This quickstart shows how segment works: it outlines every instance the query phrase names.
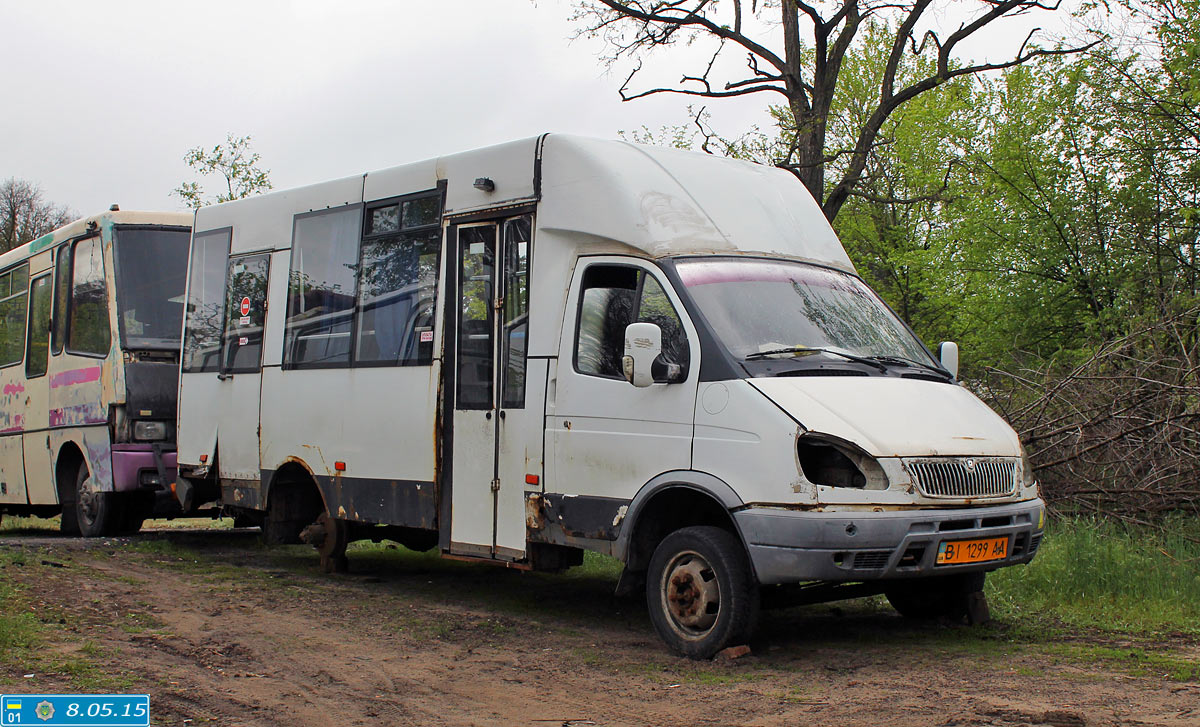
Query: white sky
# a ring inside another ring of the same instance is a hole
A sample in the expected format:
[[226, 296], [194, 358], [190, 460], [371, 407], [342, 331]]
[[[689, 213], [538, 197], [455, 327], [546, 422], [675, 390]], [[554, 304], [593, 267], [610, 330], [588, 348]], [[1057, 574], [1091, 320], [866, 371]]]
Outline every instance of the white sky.
[[[552, 131], [615, 137], [619, 131], [687, 122], [686, 107], [707, 101], [667, 95], [622, 104], [616, 94], [625, 72], [607, 73], [597, 60], [600, 41], [571, 40], [570, 5], [564, 0], [349, 0], [120, 0], [0, 0], [0, 179], [14, 177], [40, 184], [48, 200], [91, 215], [118, 201], [124, 209], [182, 209], [182, 204], [168, 193], [182, 181], [194, 179], [181, 158], [189, 147], [221, 143], [227, 134], [250, 135], [277, 190]], [[769, 97], [758, 95], [735, 101], [707, 100], [721, 131], [730, 132], [767, 122], [763, 110]], [[995, 47], [1012, 54], [1029, 24], [1015, 21]], [[204, 181], [206, 192], [215, 192], [214, 181]]]

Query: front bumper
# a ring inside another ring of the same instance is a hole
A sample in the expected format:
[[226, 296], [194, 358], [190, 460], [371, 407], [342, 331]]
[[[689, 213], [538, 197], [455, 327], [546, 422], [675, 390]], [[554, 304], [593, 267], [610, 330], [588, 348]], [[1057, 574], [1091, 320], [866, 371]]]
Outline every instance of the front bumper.
[[[842, 582], [903, 578], [987, 570], [1030, 562], [1039, 547], [1043, 531], [1039, 526], [1045, 504], [1041, 498], [1013, 504], [982, 507], [963, 507], [950, 509], [871, 512], [818, 512], [752, 507], [732, 514], [747, 546], [759, 583], [766, 585], [820, 580]], [[941, 542], [1002, 536], [1009, 537], [1007, 556], [1002, 560], [960, 565], [935, 565], [936, 556]]]
[[114, 490], [121, 492], [144, 490], [158, 491], [162, 490], [169, 491], [170, 483], [174, 481], [176, 474], [176, 452], [151, 444], [113, 445], [111, 453]]

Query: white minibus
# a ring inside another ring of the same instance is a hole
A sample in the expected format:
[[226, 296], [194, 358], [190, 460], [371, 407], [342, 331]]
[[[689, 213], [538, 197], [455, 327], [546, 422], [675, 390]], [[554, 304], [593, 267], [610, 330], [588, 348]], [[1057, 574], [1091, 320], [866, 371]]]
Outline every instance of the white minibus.
[[644, 589], [654, 627], [674, 651], [700, 659], [749, 638], [764, 588], [792, 586], [795, 597], [815, 601], [882, 591], [903, 614], [919, 616], [963, 613], [989, 570], [1030, 561], [1042, 535], [1043, 504], [1015, 431], [956, 380], [957, 350], [951, 343], [937, 358], [860, 278], [815, 201], [792, 175], [778, 169], [690, 152], [552, 134], [200, 209], [194, 220], [179, 401], [177, 496], [188, 509], [215, 499], [241, 517], [259, 519], [269, 540], [314, 543], [330, 568], [344, 567], [345, 543], [358, 538], [390, 538], [414, 548], [527, 569], [560, 569], [580, 562], [586, 549], [624, 561], [619, 590]]

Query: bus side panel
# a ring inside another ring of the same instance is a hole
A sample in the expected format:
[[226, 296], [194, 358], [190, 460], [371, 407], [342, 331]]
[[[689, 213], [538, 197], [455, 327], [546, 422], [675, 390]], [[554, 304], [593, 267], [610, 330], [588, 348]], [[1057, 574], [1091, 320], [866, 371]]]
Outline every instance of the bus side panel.
[[203, 463], [211, 466], [216, 444], [217, 424], [221, 402], [215, 394], [216, 373], [186, 373], [181, 375], [182, 382], [180, 387], [177, 432], [178, 462], [193, 466]]
[[[56, 462], [65, 446], [73, 446], [81, 452], [85, 460], [91, 477], [100, 491], [114, 491], [111, 461], [111, 446], [107, 428], [92, 427], [83, 429], [55, 429], [50, 431], [50, 448], [56, 455]], [[49, 479], [46, 483], [39, 483], [47, 489], [40, 496], [57, 503], [58, 498], [53, 479]]]
[[[19, 434], [0, 434], [0, 504], [27, 504], [27, 499], [21, 441], [23, 437]], [[0, 428], [8, 428], [7, 423]], [[1, 425], [4, 419], [0, 419]]]
[[[415, 366], [290, 370], [264, 368], [262, 387], [262, 459], [264, 466], [277, 470], [291, 460], [299, 460], [316, 476], [330, 512], [343, 519], [431, 528], [436, 507], [435, 429], [438, 365]], [[338, 472], [335, 462], [343, 462], [346, 470]]]

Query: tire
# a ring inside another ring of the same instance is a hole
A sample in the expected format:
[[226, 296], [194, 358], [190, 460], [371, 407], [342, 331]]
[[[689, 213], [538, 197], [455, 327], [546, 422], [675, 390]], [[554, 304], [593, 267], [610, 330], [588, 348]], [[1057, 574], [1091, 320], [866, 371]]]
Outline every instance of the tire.
[[653, 552], [647, 576], [646, 593], [649, 615], [657, 633], [674, 652], [692, 659], [708, 659], [727, 646], [745, 643], [753, 632], [759, 608], [759, 591], [751, 570], [749, 560], [739, 540], [728, 531], [713, 526], [694, 526], [678, 530], [668, 535]]
[[118, 504], [115, 497], [115, 493], [94, 491], [90, 485], [90, 476], [86, 463], [81, 463], [77, 472], [75, 492], [75, 510], [80, 534], [85, 537], [100, 537], [113, 534], [119, 527], [121, 520]]
[[904, 581], [894, 584], [885, 591], [888, 601], [905, 618], [923, 620], [942, 618], [959, 619], [966, 617], [968, 613], [970, 594], [984, 590], [985, 572], [976, 572]]

